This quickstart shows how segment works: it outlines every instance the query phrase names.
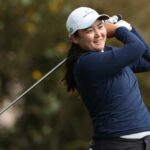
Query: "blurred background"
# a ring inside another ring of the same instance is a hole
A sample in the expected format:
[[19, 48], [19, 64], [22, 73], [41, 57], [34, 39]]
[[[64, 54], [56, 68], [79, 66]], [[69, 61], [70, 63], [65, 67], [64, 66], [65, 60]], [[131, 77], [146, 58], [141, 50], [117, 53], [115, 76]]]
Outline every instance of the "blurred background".
[[[150, 45], [150, 22], [149, 18], [150, 10], [150, 2], [146, 0], [139, 1], [135, 0], [130, 1], [124, 0], [77, 0], [73, 1], [67, 0], [0, 0], [0, 108], [2, 108], [10, 103], [14, 99], [28, 88], [61, 61], [66, 55], [69, 45], [65, 24], [68, 14], [75, 8], [79, 6], [88, 6], [95, 9], [101, 13], [105, 13], [111, 15], [120, 14], [136, 28]], [[64, 74], [64, 66], [63, 66], [51, 75], [25, 96], [13, 107], [0, 116], [0, 150], [83, 150], [87, 150], [91, 135], [92, 128], [91, 121], [85, 108], [80, 98], [77, 93], [67, 93], [64, 85], [62, 81]], [[143, 73], [137, 75], [144, 100], [150, 111], [150, 73]], [[110, 44], [120, 44], [113, 40], [109, 40]]]

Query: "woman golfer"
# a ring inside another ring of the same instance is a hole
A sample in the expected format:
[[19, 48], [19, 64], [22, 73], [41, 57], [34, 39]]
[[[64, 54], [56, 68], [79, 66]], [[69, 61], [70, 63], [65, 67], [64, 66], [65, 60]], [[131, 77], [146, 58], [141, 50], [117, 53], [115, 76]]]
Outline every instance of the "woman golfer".
[[[132, 26], [124, 20], [116, 21], [115, 17], [109, 17], [104, 14], [99, 14], [93, 9], [85, 7], [79, 7], [71, 12], [68, 17], [66, 25], [71, 43], [71, 46], [68, 52], [68, 56], [69, 58], [66, 64], [66, 68], [65, 79], [68, 91], [72, 91], [77, 90], [81, 97], [88, 111], [92, 121], [93, 127], [92, 145], [91, 145], [90, 149], [95, 150], [150, 150], [150, 116], [141, 96], [137, 79], [134, 73], [149, 71], [150, 69], [150, 50], [145, 42]], [[114, 37], [123, 43], [123, 47], [106, 46], [107, 37]]]

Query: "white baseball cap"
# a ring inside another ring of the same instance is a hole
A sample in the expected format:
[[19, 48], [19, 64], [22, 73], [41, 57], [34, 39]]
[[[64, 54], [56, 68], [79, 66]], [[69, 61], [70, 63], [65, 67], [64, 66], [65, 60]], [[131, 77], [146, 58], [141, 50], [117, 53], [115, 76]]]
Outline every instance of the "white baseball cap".
[[69, 33], [69, 35], [70, 35], [74, 34], [77, 30], [84, 29], [88, 28], [89, 27], [98, 19], [105, 20], [109, 18], [109, 16], [105, 14], [100, 14], [93, 9], [86, 7], [79, 7], [72, 11], [68, 17], [66, 24], [67, 29]]

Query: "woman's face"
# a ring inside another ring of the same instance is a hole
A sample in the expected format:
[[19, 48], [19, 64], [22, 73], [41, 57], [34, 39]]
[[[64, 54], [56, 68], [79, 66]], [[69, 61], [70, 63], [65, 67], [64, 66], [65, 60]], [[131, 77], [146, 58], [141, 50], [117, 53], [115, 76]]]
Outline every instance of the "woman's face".
[[82, 48], [86, 50], [95, 51], [99, 51], [103, 49], [104, 49], [105, 44], [107, 35], [106, 29], [103, 23], [101, 22], [103, 21], [97, 20], [92, 26], [86, 29], [80, 30], [78, 31], [78, 35], [76, 36], [74, 36], [73, 41], [74, 43], [79, 45]]

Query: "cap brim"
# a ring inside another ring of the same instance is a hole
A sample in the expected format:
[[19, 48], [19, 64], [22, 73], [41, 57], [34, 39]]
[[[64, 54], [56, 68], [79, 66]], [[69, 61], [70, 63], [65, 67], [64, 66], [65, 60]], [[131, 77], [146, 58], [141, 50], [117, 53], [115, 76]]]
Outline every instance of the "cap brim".
[[97, 18], [100, 20], [105, 20], [109, 19], [109, 15], [103, 14], [99, 16], [101, 17]]
[[97, 15], [96, 17], [92, 17], [89, 19], [88, 20], [85, 24], [81, 24], [80, 29], [79, 27], [79, 31], [81, 29], [85, 29], [91, 26], [95, 21], [99, 19], [100, 20], [105, 20], [109, 19], [109, 16], [105, 14], [101, 14], [103, 15]]

